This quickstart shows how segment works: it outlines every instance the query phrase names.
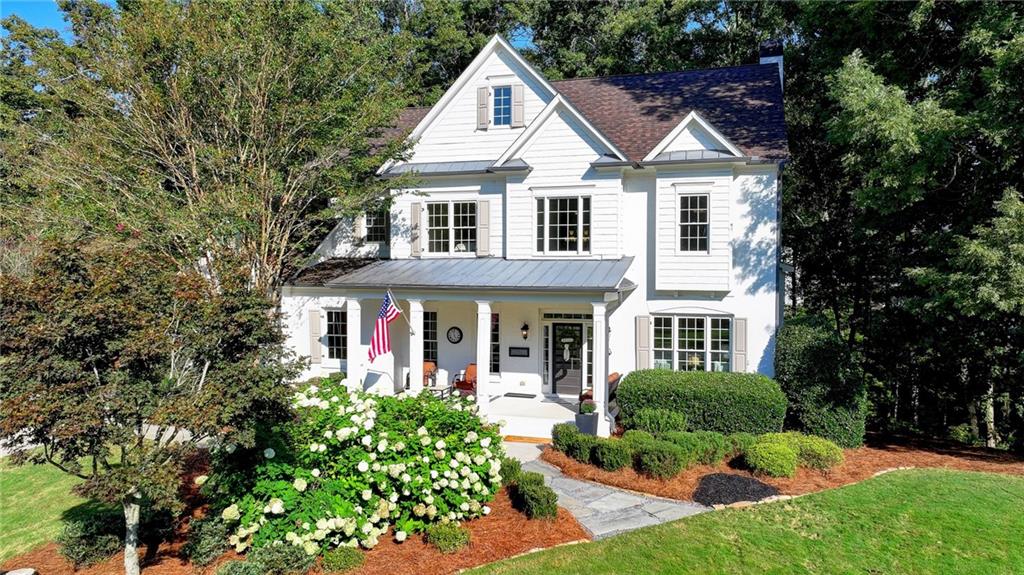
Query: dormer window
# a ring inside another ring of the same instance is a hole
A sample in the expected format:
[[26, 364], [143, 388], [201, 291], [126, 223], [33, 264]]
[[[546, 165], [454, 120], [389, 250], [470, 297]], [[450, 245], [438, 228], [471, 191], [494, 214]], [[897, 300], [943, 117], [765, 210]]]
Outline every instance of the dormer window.
[[512, 90], [511, 86], [499, 86], [494, 88], [493, 93], [493, 125], [498, 126], [506, 126], [511, 125], [512, 119]]

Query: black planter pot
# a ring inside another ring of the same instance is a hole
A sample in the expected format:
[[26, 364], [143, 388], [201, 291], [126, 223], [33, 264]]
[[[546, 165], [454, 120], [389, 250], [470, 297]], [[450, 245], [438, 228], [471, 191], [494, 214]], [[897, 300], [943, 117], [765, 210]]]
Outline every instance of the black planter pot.
[[575, 423], [581, 432], [590, 435], [597, 435], [598, 418], [598, 413], [581, 414], [575, 414]]

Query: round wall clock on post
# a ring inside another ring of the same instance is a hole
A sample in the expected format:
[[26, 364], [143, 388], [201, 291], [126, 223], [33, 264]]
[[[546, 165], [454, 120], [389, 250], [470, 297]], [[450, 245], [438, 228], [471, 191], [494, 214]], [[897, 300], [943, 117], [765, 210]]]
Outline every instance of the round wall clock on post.
[[460, 343], [463, 337], [463, 331], [458, 327], [453, 326], [447, 330], [447, 338], [450, 343], [455, 344]]

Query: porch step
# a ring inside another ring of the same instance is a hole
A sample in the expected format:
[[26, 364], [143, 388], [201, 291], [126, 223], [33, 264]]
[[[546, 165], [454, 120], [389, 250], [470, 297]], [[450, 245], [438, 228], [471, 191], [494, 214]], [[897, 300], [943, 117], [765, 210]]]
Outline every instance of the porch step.
[[520, 436], [543, 439], [550, 439], [552, 427], [559, 423], [575, 423], [575, 418], [551, 418], [520, 416], [501, 414], [490, 414], [489, 419], [493, 422], [505, 421], [501, 429], [501, 434], [507, 436]]

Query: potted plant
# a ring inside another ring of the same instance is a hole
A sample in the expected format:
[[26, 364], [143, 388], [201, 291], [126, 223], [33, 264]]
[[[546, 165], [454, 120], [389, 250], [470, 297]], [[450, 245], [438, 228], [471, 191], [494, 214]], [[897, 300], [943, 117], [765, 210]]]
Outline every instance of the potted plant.
[[591, 399], [586, 399], [579, 404], [579, 413], [575, 415], [575, 422], [580, 431], [586, 434], [596, 435], [599, 415], [596, 411], [596, 403]]

